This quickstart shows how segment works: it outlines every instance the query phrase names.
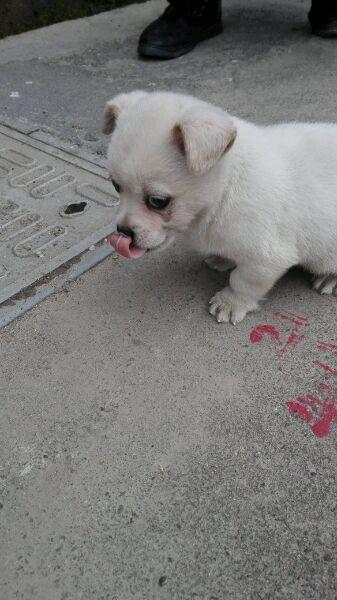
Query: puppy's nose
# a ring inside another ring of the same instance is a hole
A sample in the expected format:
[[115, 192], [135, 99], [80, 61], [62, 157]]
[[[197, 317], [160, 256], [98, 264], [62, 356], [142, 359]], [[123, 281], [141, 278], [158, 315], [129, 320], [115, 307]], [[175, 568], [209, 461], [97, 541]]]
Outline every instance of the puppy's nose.
[[128, 227], [117, 225], [117, 232], [118, 232], [125, 235], [125, 236], [130, 237], [133, 241], [134, 239], [134, 234], [133, 230]]

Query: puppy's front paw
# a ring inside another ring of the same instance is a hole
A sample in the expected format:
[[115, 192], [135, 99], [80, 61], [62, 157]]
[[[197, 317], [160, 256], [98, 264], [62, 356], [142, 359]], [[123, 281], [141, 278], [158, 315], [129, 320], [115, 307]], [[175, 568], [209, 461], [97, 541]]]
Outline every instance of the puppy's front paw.
[[313, 284], [313, 288], [319, 293], [323, 295], [326, 294], [331, 294], [337, 296], [337, 275], [331, 275], [329, 276], [321, 276], [314, 279]]
[[209, 311], [216, 319], [218, 323], [226, 322], [230, 322], [235, 325], [236, 324], [243, 320], [247, 313], [258, 308], [258, 304], [249, 299], [239, 296], [228, 287], [214, 295], [209, 302]]

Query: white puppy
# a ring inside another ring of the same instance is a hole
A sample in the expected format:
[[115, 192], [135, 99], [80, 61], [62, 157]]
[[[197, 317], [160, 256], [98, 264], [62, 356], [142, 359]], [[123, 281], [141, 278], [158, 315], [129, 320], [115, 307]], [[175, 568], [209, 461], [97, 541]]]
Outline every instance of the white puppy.
[[277, 280], [292, 266], [301, 265], [316, 276], [314, 287], [322, 293], [331, 293], [337, 289], [337, 124], [308, 124], [294, 123], [263, 127], [229, 116], [225, 111], [195, 98], [179, 94], [135, 91], [115, 98], [106, 104], [104, 116], [104, 132], [112, 135], [108, 156], [108, 165], [114, 185], [120, 194], [121, 204], [118, 220], [118, 233], [112, 235], [110, 242], [124, 257], [137, 258], [146, 251], [166, 247], [179, 233], [208, 258], [208, 264], [219, 270], [233, 269], [227, 286], [212, 297], [209, 310], [218, 322], [240, 322], [247, 313], [255, 309]]

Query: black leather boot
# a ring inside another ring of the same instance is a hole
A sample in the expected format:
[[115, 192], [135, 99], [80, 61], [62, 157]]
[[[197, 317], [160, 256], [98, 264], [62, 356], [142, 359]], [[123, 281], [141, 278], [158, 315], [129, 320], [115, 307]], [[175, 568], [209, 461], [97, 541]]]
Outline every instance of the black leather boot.
[[162, 15], [148, 26], [140, 36], [138, 50], [139, 54], [148, 57], [166, 59], [178, 57], [192, 50], [199, 42], [222, 33], [221, 6], [221, 0], [169, 0], [169, 5]]
[[312, 5], [308, 16], [313, 34], [322, 37], [337, 37], [337, 0], [312, 0]]

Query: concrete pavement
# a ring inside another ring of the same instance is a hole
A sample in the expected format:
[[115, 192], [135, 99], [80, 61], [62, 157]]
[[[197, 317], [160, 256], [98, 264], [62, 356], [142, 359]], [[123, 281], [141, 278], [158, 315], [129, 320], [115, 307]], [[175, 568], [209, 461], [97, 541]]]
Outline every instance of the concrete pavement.
[[[149, 256], [135, 264], [112, 257], [1, 331], [0, 508], [1, 530], [0, 596], [5, 600], [109, 600], [336, 599], [336, 516], [337, 416], [335, 398], [337, 356], [336, 298], [321, 298], [310, 289], [309, 276], [296, 270], [280, 281], [261, 310], [236, 327], [217, 324], [207, 313], [208, 298], [223, 285], [223, 276], [210, 271], [179, 244], [165, 254]], [[218, 103], [235, 114], [262, 122], [296, 119], [336, 119], [336, 42], [309, 37], [305, 15], [308, 3], [293, 1], [247, 3], [230, 0], [224, 13], [225, 34], [201, 45], [189, 56], [167, 63], [138, 61], [135, 50], [138, 32], [164, 5], [156, 1], [41, 30], [0, 41], [0, 121], [43, 140], [102, 161], [106, 145], [99, 132], [101, 106], [110, 95], [137, 87], [185, 90]], [[19, 91], [20, 98], [10, 98], [12, 90]]]

